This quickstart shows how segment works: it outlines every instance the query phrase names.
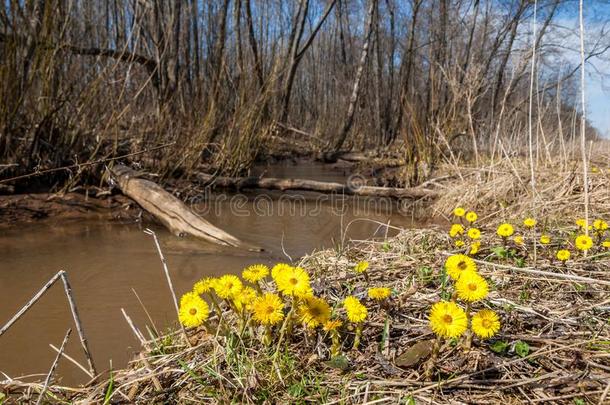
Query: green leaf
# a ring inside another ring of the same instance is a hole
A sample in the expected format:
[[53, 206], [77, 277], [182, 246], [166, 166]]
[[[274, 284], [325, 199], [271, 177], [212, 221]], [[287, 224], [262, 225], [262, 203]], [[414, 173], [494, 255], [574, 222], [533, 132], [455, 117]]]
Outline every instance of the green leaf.
[[491, 249], [492, 252], [497, 256], [501, 258], [506, 258], [508, 254], [508, 252], [506, 248], [502, 246], [498, 246]]
[[507, 342], [499, 340], [498, 340], [494, 342], [489, 346], [492, 351], [501, 354], [506, 352], [509, 346]]
[[410, 396], [406, 398], [406, 400], [405, 404], [408, 405], [416, 405], [416, 404], [415, 400], [413, 396]]
[[328, 361], [324, 363], [329, 367], [337, 369], [344, 371], [348, 370], [350, 366], [349, 360], [345, 356], [341, 355], [332, 358]]
[[529, 354], [530, 350], [530, 346], [525, 342], [521, 341], [517, 341], [514, 346], [515, 353], [522, 358], [527, 356]]
[[389, 252], [391, 247], [389, 243], [388, 242], [384, 242], [382, 246], [383, 251], [385, 252]]
[[586, 404], [584, 400], [580, 398], [574, 398], [574, 400], [573, 401], [575, 405], [584, 405]]
[[114, 392], [114, 380], [112, 370], [110, 373], [110, 377], [108, 386], [106, 391], [104, 400], [103, 404], [105, 405], [110, 403], [110, 400]]

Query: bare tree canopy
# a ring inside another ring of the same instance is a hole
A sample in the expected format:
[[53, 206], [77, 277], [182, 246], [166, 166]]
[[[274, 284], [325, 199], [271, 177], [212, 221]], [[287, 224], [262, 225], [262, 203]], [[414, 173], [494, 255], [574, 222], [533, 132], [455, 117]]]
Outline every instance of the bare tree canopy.
[[[386, 149], [401, 144], [408, 162], [431, 164], [449, 148], [474, 146], [476, 153], [510, 145], [520, 147], [527, 138], [529, 87], [533, 72], [536, 90], [534, 115], [536, 144], [554, 148], [575, 138], [574, 123], [578, 122], [577, 81], [579, 63], [565, 54], [574, 33], [565, 21], [577, 14], [576, 2], [564, 0], [326, 0], [275, 1], [271, 0], [104, 0], [47, 0], [30, 2], [4, 1], [0, 7], [0, 158], [10, 167], [2, 175], [20, 174], [136, 152], [170, 142], [171, 146], [156, 151], [146, 164], [165, 176], [187, 174], [204, 162], [229, 175], [238, 175], [274, 143], [296, 137], [308, 142], [310, 152], [336, 152], [340, 150]], [[603, 21], [587, 40], [585, 60], [606, 58], [610, 44]], [[537, 30], [531, 26], [534, 10], [537, 16]], [[589, 137], [596, 132], [588, 126]], [[537, 55], [531, 70], [532, 54]]]

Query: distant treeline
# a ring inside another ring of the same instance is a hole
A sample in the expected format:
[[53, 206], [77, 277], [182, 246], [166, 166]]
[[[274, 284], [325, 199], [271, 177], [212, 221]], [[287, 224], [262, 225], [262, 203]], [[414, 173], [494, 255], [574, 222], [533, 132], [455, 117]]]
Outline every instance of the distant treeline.
[[[188, 173], [203, 161], [231, 174], [245, 170], [258, 153], [277, 142], [294, 141], [324, 153], [348, 149], [382, 149], [400, 144], [408, 161], [431, 161], [447, 151], [476, 153], [517, 152], [527, 143], [531, 91], [533, 128], [538, 155], [544, 156], [572, 141], [578, 121], [578, 64], [563, 57], [571, 32], [564, 27], [566, 18], [577, 13], [577, 1], [562, 0], [522, 0], [25, 0], [6, 0], [0, 6], [0, 155], [3, 177], [130, 153], [167, 143], [172, 144], [142, 157], [142, 162], [164, 174]], [[603, 56], [609, 40], [600, 36], [585, 57]]]

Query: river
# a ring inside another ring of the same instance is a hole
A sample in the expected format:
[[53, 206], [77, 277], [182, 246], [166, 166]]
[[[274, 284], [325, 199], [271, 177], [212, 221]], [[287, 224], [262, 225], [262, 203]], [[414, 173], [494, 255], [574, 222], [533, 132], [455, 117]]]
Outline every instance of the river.
[[[176, 315], [153, 241], [143, 230], [147, 225], [156, 231], [167, 260], [177, 295], [189, 290], [194, 282], [204, 276], [240, 272], [247, 264], [294, 260], [317, 249], [337, 247], [351, 239], [383, 238], [397, 232], [382, 223], [404, 228], [418, 225], [410, 211], [400, 210], [388, 200], [335, 197], [313, 193], [254, 192], [244, 194], [224, 194], [215, 191], [190, 200], [193, 209], [216, 225], [241, 238], [265, 248], [264, 252], [256, 253], [221, 247], [202, 242], [175, 237], [159, 226], [101, 221], [71, 222], [50, 220], [11, 228], [0, 235], [0, 323], [4, 325], [59, 269], [67, 272], [98, 372], [124, 367], [140, 346], [120, 311], [122, 307], [145, 334], [149, 320], [144, 307], [160, 331], [176, 325]], [[74, 328], [69, 308], [61, 283], [57, 283], [15, 324], [0, 339], [0, 372], [14, 378], [34, 374], [38, 380], [47, 372], [55, 356], [49, 344], [59, 346], [67, 329]], [[257, 167], [254, 172], [281, 177], [305, 178], [324, 181], [349, 181], [347, 172], [316, 164], [284, 165], [269, 167]], [[63, 385], [85, 383], [89, 378], [70, 362], [62, 360], [57, 371]], [[86, 365], [75, 330], [65, 352]]]

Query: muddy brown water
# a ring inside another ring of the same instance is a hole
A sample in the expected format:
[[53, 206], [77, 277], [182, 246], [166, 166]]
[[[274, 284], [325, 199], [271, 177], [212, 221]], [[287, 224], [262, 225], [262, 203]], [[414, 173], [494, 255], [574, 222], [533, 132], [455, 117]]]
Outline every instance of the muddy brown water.
[[[134, 292], [138, 294], [157, 328], [162, 330], [176, 325], [176, 315], [152, 238], [143, 232], [143, 226], [136, 223], [120, 224], [103, 221], [69, 222], [52, 220], [13, 228], [0, 232], [0, 326], [7, 321], [61, 268], [67, 272], [98, 372], [125, 366], [139, 346], [121, 312], [122, 307], [145, 334], [148, 319]], [[176, 292], [180, 294], [189, 290], [194, 282], [206, 275], [217, 275], [229, 272], [237, 273], [248, 264], [288, 261], [287, 255], [295, 259], [316, 249], [331, 248], [352, 239], [379, 238], [393, 235], [396, 231], [383, 225], [388, 222], [393, 226], [406, 228], [421, 224], [408, 211], [399, 209], [388, 200], [359, 199], [304, 193], [261, 192], [245, 194], [207, 193], [191, 201], [193, 208], [210, 221], [239, 237], [263, 247], [266, 251], [259, 253], [246, 252], [173, 236], [160, 227], [155, 227], [167, 259]], [[0, 372], [12, 378], [37, 374], [31, 378], [42, 379], [56, 355], [48, 344], [59, 346], [67, 328], [74, 328], [63, 289], [59, 282], [43, 296], [40, 301], [0, 338]], [[259, 167], [254, 172], [281, 177], [297, 177], [328, 181], [347, 181], [348, 173], [317, 165], [286, 165], [270, 168]], [[63, 384], [77, 384], [87, 382], [87, 376], [72, 364], [62, 359], [57, 372]], [[66, 349], [67, 354], [86, 365], [75, 330]]]

